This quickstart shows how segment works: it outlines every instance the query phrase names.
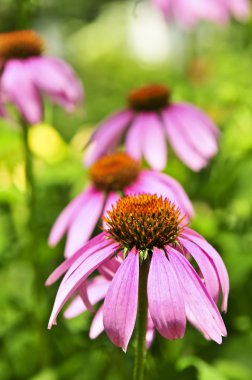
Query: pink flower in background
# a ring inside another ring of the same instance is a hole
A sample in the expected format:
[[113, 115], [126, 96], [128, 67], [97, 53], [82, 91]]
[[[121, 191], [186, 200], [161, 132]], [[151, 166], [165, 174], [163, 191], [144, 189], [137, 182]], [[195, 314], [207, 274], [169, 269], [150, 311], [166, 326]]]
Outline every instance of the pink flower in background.
[[15, 105], [27, 123], [32, 124], [40, 122], [43, 117], [43, 108], [42, 95], [45, 94], [54, 102], [58, 104], [67, 111], [73, 111], [76, 106], [82, 102], [83, 96], [83, 91], [81, 83], [70, 66], [62, 60], [52, 57], [42, 56], [43, 48], [43, 42], [39, 35], [34, 32], [29, 30], [17, 31], [8, 33], [0, 34], [0, 67], [1, 71], [0, 78], [0, 117], [7, 117], [6, 103], [11, 103]]
[[69, 257], [89, 239], [101, 217], [119, 198], [122, 194], [126, 195], [136, 193], [141, 193], [145, 192], [154, 193], [168, 197], [183, 210], [189, 219], [193, 216], [193, 207], [188, 197], [182, 187], [176, 180], [169, 176], [161, 173], [149, 170], [141, 170], [138, 162], [133, 159], [125, 153], [118, 152], [104, 157], [97, 161], [90, 169], [90, 174], [91, 184], [84, 191], [71, 201], [67, 207], [63, 210], [57, 219], [51, 231], [49, 238], [49, 246], [55, 246], [66, 232], [67, 234], [67, 241], [65, 249], [65, 256]]
[[201, 20], [213, 22], [219, 24], [225, 24], [233, 17], [240, 21], [244, 21], [249, 17], [250, 11], [250, 7], [249, 0], [152, 0], [152, 3], [164, 14], [165, 18], [172, 22], [174, 20], [182, 26], [188, 28], [194, 27]]
[[129, 102], [129, 107], [107, 118], [93, 134], [89, 142], [84, 162], [88, 166], [95, 162], [100, 157], [114, 150], [123, 141], [125, 141], [126, 151], [133, 157], [138, 160], [143, 156], [152, 168], [158, 170], [164, 169], [167, 161], [167, 148], [165, 140], [167, 138], [173, 149], [180, 159], [189, 167], [193, 170], [198, 171], [207, 165], [210, 158], [214, 156], [217, 152], [218, 130], [211, 120], [200, 110], [191, 104], [183, 103], [171, 103], [169, 100], [169, 92], [166, 87], [159, 85], [152, 85], [135, 90], [131, 92], [128, 98]]
[[[222, 310], [226, 312], [229, 287], [228, 275], [222, 259], [213, 247], [201, 236], [184, 225], [180, 210], [166, 198], [159, 197], [155, 195], [141, 194], [128, 196], [118, 200], [116, 204], [107, 214], [105, 221], [108, 227], [106, 232], [101, 233], [91, 240], [57, 268], [47, 280], [47, 285], [51, 284], [66, 272], [58, 291], [49, 323], [49, 329], [56, 323], [56, 318], [65, 303], [75, 295], [79, 293], [87, 308], [91, 308], [90, 300], [95, 302], [87, 288], [88, 284], [88, 277], [97, 269], [102, 273], [106, 272], [105, 268], [115, 264], [114, 275], [111, 281], [107, 286], [103, 308], [103, 326], [110, 340], [116, 345], [126, 350], [134, 328], [137, 314], [138, 300], [139, 272], [147, 269], [147, 290], [149, 317], [155, 327], [161, 335], [168, 339], [182, 338], [186, 328], [186, 320], [190, 321], [207, 339], [212, 339], [218, 343], [222, 343], [222, 336], [226, 336], [226, 329], [216, 304], [222, 290]], [[98, 300], [104, 297], [103, 293]], [[193, 265], [189, 262], [193, 259]]]

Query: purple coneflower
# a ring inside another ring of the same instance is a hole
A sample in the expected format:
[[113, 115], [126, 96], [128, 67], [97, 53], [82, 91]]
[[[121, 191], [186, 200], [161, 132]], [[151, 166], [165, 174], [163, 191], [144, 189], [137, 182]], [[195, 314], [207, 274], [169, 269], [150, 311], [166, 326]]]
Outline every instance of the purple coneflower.
[[164, 15], [167, 20], [174, 20], [179, 23], [183, 27], [190, 28], [195, 26], [199, 21], [203, 20], [213, 22], [221, 25], [229, 22], [230, 18], [233, 17], [240, 21], [244, 21], [249, 17], [250, 11], [249, 0], [202, 0], [198, 1], [192, 0], [152, 0], [152, 2]]
[[193, 216], [193, 207], [188, 197], [180, 184], [170, 176], [150, 170], [141, 170], [138, 162], [125, 153], [119, 152], [103, 157], [93, 164], [89, 173], [91, 184], [84, 191], [71, 201], [58, 217], [51, 231], [49, 238], [49, 246], [55, 246], [67, 231], [67, 241], [65, 251], [65, 256], [68, 257], [84, 244], [90, 237], [102, 215], [123, 195], [143, 193], [143, 192], [154, 193], [167, 197], [180, 207], [184, 213], [190, 218]]
[[42, 94], [47, 95], [50, 99], [58, 104], [68, 111], [72, 111], [76, 105], [82, 101], [83, 95], [83, 89], [72, 68], [62, 60], [55, 58], [46, 56], [42, 56], [44, 45], [43, 41], [38, 34], [30, 30], [24, 30], [0, 34], [0, 117], [7, 117], [7, 111], [4, 104], [11, 103], [15, 105], [21, 114], [24, 120], [29, 124], [34, 124], [41, 121], [43, 117], [43, 111]]
[[211, 120], [200, 110], [191, 104], [183, 103], [172, 103], [170, 100], [170, 92], [165, 86], [159, 85], [152, 85], [132, 91], [128, 97], [129, 107], [107, 118], [93, 134], [91, 137], [85, 159], [85, 164], [89, 166], [106, 153], [113, 151], [125, 138], [126, 151], [133, 157], [138, 160], [143, 156], [151, 167], [157, 170], [161, 170], [165, 167], [167, 160], [167, 149], [165, 140], [165, 136], [180, 159], [189, 167], [193, 170], [197, 171], [207, 165], [209, 159], [215, 155], [217, 151], [218, 130]]
[[107, 230], [101, 233], [91, 240], [72, 256], [60, 265], [47, 280], [48, 286], [66, 272], [58, 291], [49, 324], [50, 329], [56, 322], [57, 315], [64, 305], [71, 297], [79, 293], [87, 306], [91, 307], [88, 295], [86, 282], [89, 276], [97, 269], [102, 272], [107, 265], [114, 265], [114, 260], [122, 259], [106, 292], [103, 309], [103, 325], [110, 340], [116, 345], [126, 350], [133, 331], [138, 313], [138, 327], [141, 331], [140, 335], [141, 345], [144, 343], [148, 317], [148, 310], [153, 325], [164, 338], [171, 339], [183, 338], [187, 319], [208, 339], [212, 339], [218, 343], [222, 343], [222, 336], [226, 336], [226, 329], [216, 304], [222, 290], [223, 295], [221, 309], [226, 312], [229, 286], [227, 271], [221, 258], [214, 248], [201, 236], [184, 225], [180, 210], [166, 198], [148, 194], [126, 196], [118, 200], [115, 206], [107, 214], [105, 218]]

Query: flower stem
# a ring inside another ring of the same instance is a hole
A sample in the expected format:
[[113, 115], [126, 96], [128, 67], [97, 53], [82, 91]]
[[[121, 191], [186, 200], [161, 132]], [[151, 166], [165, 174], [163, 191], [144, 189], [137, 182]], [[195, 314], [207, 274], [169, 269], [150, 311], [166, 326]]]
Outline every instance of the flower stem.
[[138, 304], [137, 327], [136, 345], [135, 358], [135, 364], [134, 369], [133, 380], [144, 380], [144, 371], [146, 352], [146, 337], [148, 314], [148, 310], [147, 287], [147, 283], [149, 268], [149, 258], [145, 259], [140, 266], [139, 284], [138, 299]]
[[28, 136], [29, 127], [23, 119], [22, 118], [21, 123], [21, 124], [23, 132], [23, 140], [25, 164], [25, 172], [27, 191], [27, 204], [30, 214], [30, 222], [32, 226], [32, 221], [33, 217], [32, 217], [35, 205], [35, 193], [34, 184], [33, 163], [33, 159], [32, 154], [29, 147]]

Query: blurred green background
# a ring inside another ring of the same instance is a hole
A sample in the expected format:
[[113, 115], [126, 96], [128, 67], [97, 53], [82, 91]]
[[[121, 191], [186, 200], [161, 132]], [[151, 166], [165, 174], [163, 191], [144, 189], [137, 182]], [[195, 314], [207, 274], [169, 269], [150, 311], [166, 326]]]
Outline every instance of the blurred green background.
[[[173, 99], [191, 102], [201, 107], [213, 118], [221, 131], [220, 150], [207, 169], [194, 174], [176, 159], [170, 149], [166, 171], [180, 181], [193, 201], [196, 211], [193, 227], [207, 238], [220, 252], [227, 266], [230, 275], [231, 289], [228, 313], [224, 317], [229, 334], [221, 346], [207, 341], [189, 324], [184, 340], [170, 342], [157, 335], [154, 343], [148, 352], [146, 379], [252, 380], [252, 374], [252, 202], [252, 22], [243, 25], [236, 23], [221, 28], [206, 23], [190, 33], [173, 26], [166, 26], [160, 15], [149, 8], [144, 1], [137, 2], [94, 0], [39, 0], [1, 0], [0, 7], [1, 32], [21, 28], [33, 28], [41, 33], [47, 42], [47, 53], [62, 57], [72, 64], [83, 81], [86, 95], [85, 107], [70, 115], [47, 103], [45, 109], [45, 122], [30, 129], [29, 142], [35, 158], [36, 190], [36, 206], [33, 211], [33, 229], [27, 227], [28, 213], [25, 196], [24, 160], [20, 130], [0, 119], [0, 380], [61, 380], [130, 379], [133, 364], [134, 344], [132, 339], [127, 355], [112, 345], [104, 334], [94, 341], [89, 340], [88, 331], [92, 316], [88, 313], [69, 321], [63, 319], [62, 314], [58, 319], [58, 326], [48, 332], [47, 325], [57, 288], [57, 284], [46, 290], [44, 283], [48, 275], [62, 260], [64, 242], [52, 250], [47, 247], [47, 236], [57, 215], [73, 196], [84, 187], [88, 179], [87, 173], [82, 164], [83, 148], [93, 127], [109, 113], [124, 106], [126, 94], [131, 88], [152, 82], [162, 82], [172, 89]], [[31, 233], [35, 236], [31, 245]]]

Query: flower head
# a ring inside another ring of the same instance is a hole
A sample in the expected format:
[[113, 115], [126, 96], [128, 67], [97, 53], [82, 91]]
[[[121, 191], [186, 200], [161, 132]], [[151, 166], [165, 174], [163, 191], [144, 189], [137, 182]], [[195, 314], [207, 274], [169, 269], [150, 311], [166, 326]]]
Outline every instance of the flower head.
[[163, 85], [150, 85], [145, 87], [131, 91], [128, 97], [128, 108], [121, 111], [107, 118], [93, 134], [89, 142], [85, 158], [85, 163], [88, 167], [105, 154], [114, 151], [121, 142], [125, 140], [126, 150], [131, 156], [138, 160], [143, 156], [151, 167], [157, 170], [161, 170], [165, 167], [167, 159], [167, 147], [165, 141], [166, 137], [176, 153], [183, 162], [193, 170], [197, 171], [206, 166], [208, 162], [217, 152], [218, 130], [209, 118], [200, 110], [191, 104], [183, 103], [171, 103], [171, 91]]
[[[113, 154], [105, 156], [95, 162], [91, 167], [89, 172], [91, 184], [79, 195], [61, 212], [54, 225], [50, 234], [49, 243], [52, 246], [56, 245], [63, 235], [67, 232], [68, 235], [65, 253], [67, 257], [71, 255], [89, 239], [97, 224], [101, 218], [122, 195], [137, 194], [145, 192], [154, 193], [168, 197], [177, 205], [179, 206], [188, 219], [193, 216], [193, 209], [189, 199], [182, 187], [176, 180], [167, 175], [154, 171], [141, 169], [139, 163], [127, 154], [122, 152], [118, 152]], [[103, 225], [107, 225], [106, 220]]]
[[[51, 317], [49, 323], [49, 327], [56, 323], [57, 316], [64, 304], [73, 296], [77, 294], [82, 294], [81, 298], [86, 305], [90, 306], [87, 290], [86, 280], [97, 269], [101, 272], [109, 265], [117, 265], [112, 280], [108, 286], [105, 297], [103, 308], [103, 326], [110, 340], [116, 345], [126, 350], [133, 331], [137, 314], [138, 300], [139, 273], [142, 269], [142, 265], [148, 266], [147, 290], [149, 317], [155, 327], [161, 335], [168, 339], [175, 339], [183, 337], [188, 319], [208, 339], [221, 343], [222, 337], [226, 335], [226, 331], [223, 321], [216, 305], [221, 289], [223, 294], [222, 303], [222, 310], [226, 311], [229, 285], [227, 272], [224, 263], [213, 247], [202, 237], [181, 223], [181, 213], [168, 199], [148, 194], [132, 195], [118, 201], [106, 218], [110, 228], [91, 240], [56, 269], [46, 282], [48, 286], [66, 272], [58, 291]], [[116, 217], [120, 218], [118, 227]]]
[[8, 117], [5, 103], [13, 103], [27, 123], [32, 124], [40, 122], [43, 116], [43, 106], [41, 97], [44, 93], [53, 101], [61, 106], [68, 111], [72, 111], [76, 105], [82, 101], [83, 95], [83, 91], [81, 83], [70, 66], [62, 60], [51, 57], [43, 56], [44, 46], [43, 40], [36, 32], [29, 30], [24, 30], [0, 34], [0, 66], [1, 70], [0, 79], [0, 117]]
[[221, 0], [223, 1], [215, 0], [202, 0], [199, 2], [187, 0], [152, 0], [152, 4], [162, 12], [167, 20], [174, 20], [179, 23], [182, 27], [189, 28], [195, 27], [201, 20], [213, 22], [221, 25], [223, 24], [227, 24], [232, 16], [240, 21], [244, 21], [249, 17], [250, 9], [250, 5], [248, 0]]

